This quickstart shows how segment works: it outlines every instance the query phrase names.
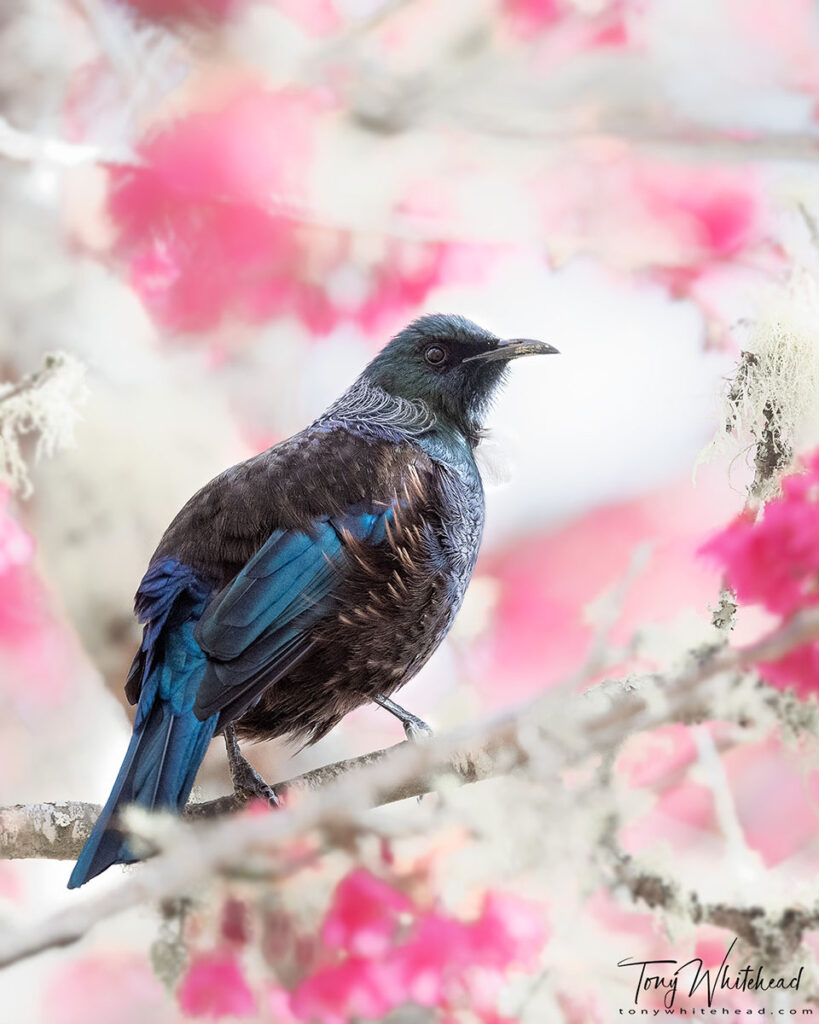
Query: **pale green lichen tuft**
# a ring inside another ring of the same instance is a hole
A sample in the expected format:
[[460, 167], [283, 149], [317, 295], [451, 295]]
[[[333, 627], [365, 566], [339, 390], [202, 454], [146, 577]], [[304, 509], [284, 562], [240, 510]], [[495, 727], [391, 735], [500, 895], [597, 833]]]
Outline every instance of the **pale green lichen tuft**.
[[30, 495], [32, 486], [27, 466], [21, 450], [21, 439], [28, 435], [36, 435], [35, 458], [49, 457], [72, 444], [74, 427], [79, 416], [78, 408], [86, 396], [83, 365], [75, 358], [65, 353], [55, 353], [47, 355], [42, 369], [16, 384], [8, 383], [0, 385], [0, 483], [24, 497]]
[[819, 440], [819, 287], [815, 278], [805, 271], [796, 272], [787, 285], [776, 290], [764, 306], [725, 390], [719, 431], [703, 456], [735, 448], [754, 454], [755, 473], [748, 497], [761, 503], [776, 494], [782, 473], [788, 468], [795, 452]]

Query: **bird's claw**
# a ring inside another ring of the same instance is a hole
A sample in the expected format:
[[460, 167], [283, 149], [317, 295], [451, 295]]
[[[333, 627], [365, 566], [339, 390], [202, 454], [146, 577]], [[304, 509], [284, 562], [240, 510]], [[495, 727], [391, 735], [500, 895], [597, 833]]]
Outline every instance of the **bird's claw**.
[[231, 723], [224, 729], [224, 735], [231, 778], [236, 796], [245, 803], [253, 799], [261, 799], [272, 807], [280, 807], [280, 801], [274, 790], [263, 778], [241, 753], [235, 728]]
[[250, 764], [246, 762], [232, 774], [235, 793], [241, 800], [261, 799], [272, 807], [277, 807], [281, 804], [274, 790]]
[[435, 734], [429, 725], [419, 718], [415, 716], [408, 716], [403, 723], [404, 732], [407, 740], [411, 742], [415, 742], [431, 738]]
[[[417, 742], [427, 740], [433, 737], [434, 733], [431, 727], [418, 717], [407, 713], [407, 717], [402, 723], [407, 741], [412, 742]], [[418, 804], [422, 803], [424, 799], [423, 794], [419, 794], [416, 799]]]

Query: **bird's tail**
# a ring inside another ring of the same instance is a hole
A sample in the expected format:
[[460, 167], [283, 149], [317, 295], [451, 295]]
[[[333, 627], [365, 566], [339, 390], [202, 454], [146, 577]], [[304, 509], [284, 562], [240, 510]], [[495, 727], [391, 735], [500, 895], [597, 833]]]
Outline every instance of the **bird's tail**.
[[184, 809], [197, 772], [217, 725], [218, 714], [203, 721], [198, 719], [192, 710], [192, 699], [183, 699], [194, 691], [205, 664], [187, 665], [189, 678], [180, 679], [177, 673], [169, 689], [161, 666], [157, 666], [146, 681], [140, 697], [131, 741], [112, 791], [74, 867], [68, 883], [68, 888], [77, 888], [113, 864], [130, 863], [138, 859], [116, 821], [118, 811], [131, 804], [151, 810], [165, 808], [179, 813]]

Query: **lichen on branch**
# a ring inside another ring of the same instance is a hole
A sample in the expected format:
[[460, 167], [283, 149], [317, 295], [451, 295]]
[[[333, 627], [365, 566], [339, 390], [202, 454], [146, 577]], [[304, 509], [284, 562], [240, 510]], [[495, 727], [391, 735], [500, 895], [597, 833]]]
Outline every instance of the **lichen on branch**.
[[66, 353], [58, 352], [47, 355], [41, 370], [24, 377], [18, 384], [8, 383], [0, 385], [0, 483], [24, 497], [31, 493], [32, 486], [27, 466], [21, 449], [21, 440], [30, 434], [36, 437], [34, 458], [49, 457], [72, 444], [74, 427], [79, 416], [78, 408], [85, 399], [84, 367], [76, 358]]
[[729, 444], [749, 445], [754, 451], [754, 477], [749, 490], [749, 501], [756, 506], [777, 494], [780, 478], [790, 464], [795, 450], [813, 439], [819, 424], [819, 287], [814, 277], [805, 271], [795, 273], [787, 285], [776, 290], [751, 328], [750, 336], [728, 381], [721, 414], [721, 424], [709, 450], [725, 449]]

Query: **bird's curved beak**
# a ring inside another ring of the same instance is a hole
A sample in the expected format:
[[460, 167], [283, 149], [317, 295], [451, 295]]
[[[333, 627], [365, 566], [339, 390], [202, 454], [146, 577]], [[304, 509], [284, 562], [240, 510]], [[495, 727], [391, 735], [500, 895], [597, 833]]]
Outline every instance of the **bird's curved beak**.
[[506, 361], [526, 356], [544, 354], [559, 354], [559, 350], [547, 343], [530, 339], [520, 338], [501, 341], [494, 347], [482, 353], [466, 358], [462, 362], [475, 361], [493, 361], [502, 360]]

